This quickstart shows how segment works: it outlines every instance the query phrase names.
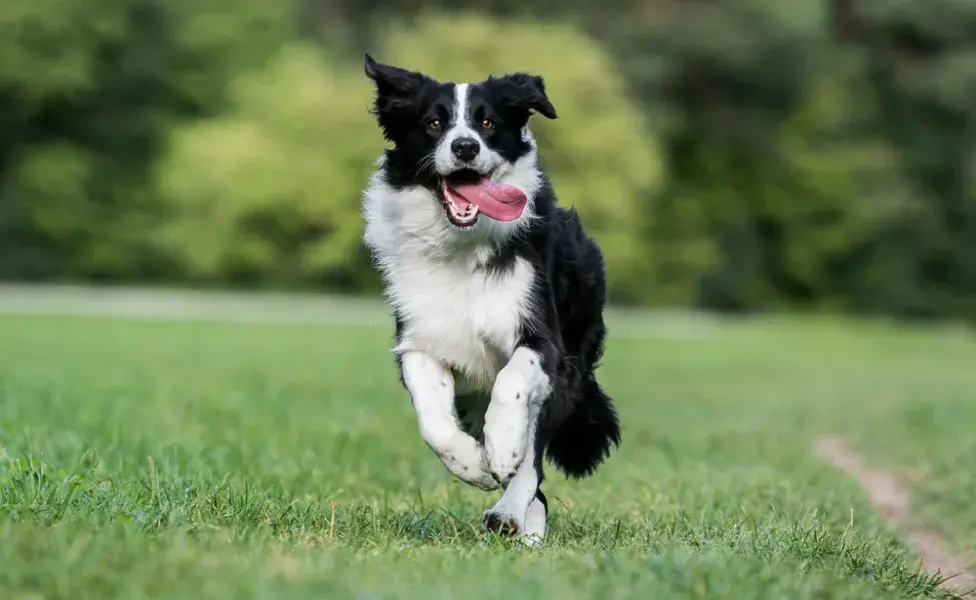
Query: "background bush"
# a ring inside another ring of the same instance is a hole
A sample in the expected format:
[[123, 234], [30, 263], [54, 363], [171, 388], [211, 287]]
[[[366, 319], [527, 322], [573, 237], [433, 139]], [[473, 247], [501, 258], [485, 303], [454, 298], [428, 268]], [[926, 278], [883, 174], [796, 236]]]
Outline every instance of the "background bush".
[[182, 125], [173, 134], [169, 151], [159, 165], [157, 183], [170, 215], [160, 231], [161, 245], [194, 277], [218, 280], [230, 278], [284, 285], [323, 283], [355, 285], [368, 273], [368, 265], [352, 260], [359, 252], [362, 224], [359, 210], [361, 189], [382, 148], [383, 140], [365, 106], [371, 90], [361, 69], [338, 63], [308, 44], [287, 45], [265, 68], [239, 80], [233, 87], [231, 107], [225, 116]]
[[551, 123], [535, 118], [535, 129], [564, 204], [577, 206], [607, 251], [613, 301], [738, 311], [825, 310], [913, 317], [976, 318], [976, 116], [972, 108], [976, 90], [976, 0], [912, 3], [865, 0], [722, 0], [674, 3], [501, 0], [464, 13], [458, 0], [292, 0], [280, 3], [219, 0], [97, 0], [83, 4], [38, 0], [0, 4], [0, 243], [0, 279], [138, 281], [305, 287], [334, 291], [376, 291], [376, 282], [359, 243], [359, 192], [382, 145], [367, 111], [371, 91], [361, 72], [362, 52], [442, 77], [471, 79], [517, 69], [543, 74], [562, 118]]
[[183, 121], [218, 114], [226, 108], [226, 85], [240, 72], [262, 64], [270, 52], [292, 35], [293, 6], [256, 0], [92, 0], [88, 2], [33, 1], [0, 2], [0, 277], [23, 279], [141, 279], [173, 276], [168, 259], [155, 251], [147, 235], [161, 220], [150, 178], [166, 130]]

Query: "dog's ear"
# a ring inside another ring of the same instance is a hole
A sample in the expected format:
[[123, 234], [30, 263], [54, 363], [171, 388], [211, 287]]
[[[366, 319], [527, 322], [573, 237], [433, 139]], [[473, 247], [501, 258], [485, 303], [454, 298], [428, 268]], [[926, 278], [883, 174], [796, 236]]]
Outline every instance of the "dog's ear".
[[394, 66], [380, 63], [374, 60], [368, 53], [364, 55], [364, 72], [375, 84], [377, 93], [375, 107], [375, 112], [385, 112], [407, 104], [407, 99], [421, 90], [426, 77], [422, 74]]
[[502, 86], [504, 98], [507, 105], [512, 108], [522, 108], [529, 112], [534, 111], [550, 119], [557, 119], [557, 113], [546, 93], [544, 80], [542, 76], [519, 72], [506, 75], [496, 80]]

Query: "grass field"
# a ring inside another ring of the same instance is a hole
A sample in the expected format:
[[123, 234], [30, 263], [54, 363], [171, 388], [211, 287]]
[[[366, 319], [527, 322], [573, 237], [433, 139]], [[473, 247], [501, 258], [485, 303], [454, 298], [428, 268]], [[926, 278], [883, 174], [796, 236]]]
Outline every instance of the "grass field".
[[389, 354], [391, 328], [385, 320], [359, 319], [353, 324], [162, 321], [77, 316], [0, 316], [0, 598], [298, 598], [500, 598], [659, 598], [796, 599], [949, 598], [933, 578], [920, 573], [912, 549], [871, 509], [858, 485], [811, 453], [811, 441], [825, 432], [845, 435], [877, 466], [889, 468], [913, 486], [913, 507], [928, 526], [942, 530], [955, 552], [976, 559], [971, 547], [976, 533], [976, 341], [958, 330], [922, 331], [832, 321], [708, 322], [681, 336], [665, 322], [634, 315], [616, 318], [601, 377], [622, 413], [624, 444], [595, 477], [572, 485], [550, 469], [551, 534], [544, 548], [529, 551], [480, 533], [480, 513], [497, 498], [455, 482], [421, 440]]

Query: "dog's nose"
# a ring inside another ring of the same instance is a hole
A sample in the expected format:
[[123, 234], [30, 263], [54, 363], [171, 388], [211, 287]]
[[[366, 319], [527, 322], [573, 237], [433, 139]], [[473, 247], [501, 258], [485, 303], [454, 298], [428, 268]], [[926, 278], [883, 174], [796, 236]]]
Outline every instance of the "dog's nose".
[[452, 152], [460, 161], [468, 162], [475, 158], [478, 154], [480, 149], [480, 145], [478, 141], [470, 137], [462, 137], [454, 140], [451, 145]]

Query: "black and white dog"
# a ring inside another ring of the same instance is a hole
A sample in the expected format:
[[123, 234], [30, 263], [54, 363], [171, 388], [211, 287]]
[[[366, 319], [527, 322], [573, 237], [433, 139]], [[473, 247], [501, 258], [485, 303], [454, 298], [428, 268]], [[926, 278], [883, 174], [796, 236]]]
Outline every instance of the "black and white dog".
[[557, 208], [555, 193], [537, 157], [537, 145], [527, 125], [533, 111], [553, 120], [557, 117], [541, 77], [520, 72], [475, 83], [441, 83], [426, 75], [377, 62], [365, 56], [365, 72], [377, 88], [373, 110], [386, 139], [394, 146], [383, 153], [364, 193], [365, 242], [384, 281], [386, 296], [395, 316], [396, 354], [402, 382], [412, 399], [422, 439], [434, 450], [448, 470], [464, 481], [485, 490], [504, 488], [503, 496], [482, 518], [486, 530], [519, 535], [527, 544], [539, 543], [546, 531], [547, 503], [541, 488], [544, 455], [570, 478], [590, 476], [620, 441], [619, 417], [594, 376], [604, 345], [605, 272], [602, 252], [583, 231], [576, 211]]

